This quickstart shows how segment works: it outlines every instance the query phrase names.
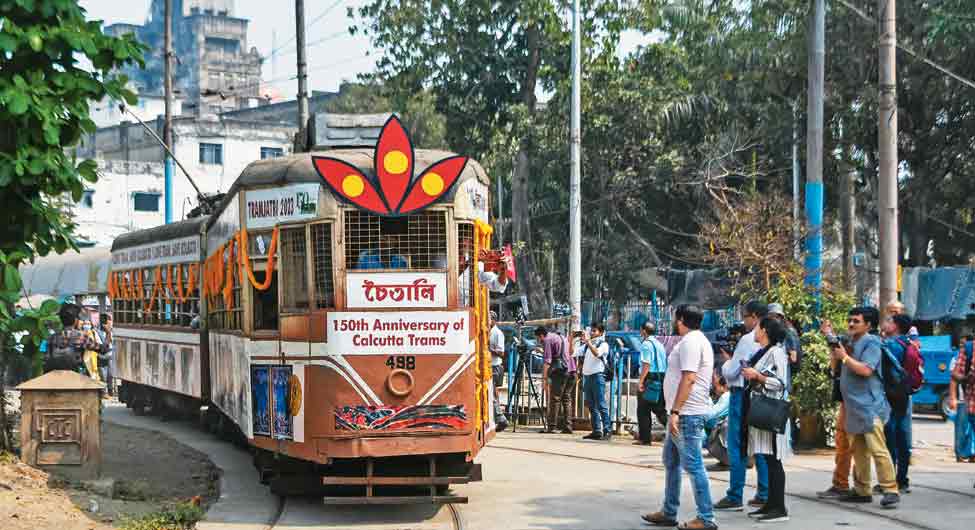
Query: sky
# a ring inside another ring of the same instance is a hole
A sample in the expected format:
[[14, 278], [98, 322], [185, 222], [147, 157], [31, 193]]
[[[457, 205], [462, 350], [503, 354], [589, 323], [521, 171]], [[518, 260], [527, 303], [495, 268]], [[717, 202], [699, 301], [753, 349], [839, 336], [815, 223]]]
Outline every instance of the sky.
[[[308, 45], [308, 64], [309, 86], [311, 90], [337, 91], [342, 81], [355, 81], [357, 74], [371, 72], [377, 56], [367, 37], [360, 35], [352, 36], [347, 32], [351, 21], [347, 15], [348, 8], [355, 8], [366, 4], [369, 0], [306, 0], [306, 38]], [[297, 92], [295, 48], [293, 38], [295, 33], [294, 2], [286, 0], [236, 0], [234, 16], [249, 20], [247, 47], [255, 47], [266, 59], [263, 68], [263, 80], [273, 83], [285, 99], [294, 99]], [[151, 0], [79, 0], [91, 19], [103, 20], [105, 24], [122, 23], [142, 24], [146, 21]], [[621, 37], [620, 56], [624, 55], [639, 45], [649, 42], [649, 37], [637, 32], [626, 32]], [[270, 57], [275, 39], [280, 50], [273, 62]]]

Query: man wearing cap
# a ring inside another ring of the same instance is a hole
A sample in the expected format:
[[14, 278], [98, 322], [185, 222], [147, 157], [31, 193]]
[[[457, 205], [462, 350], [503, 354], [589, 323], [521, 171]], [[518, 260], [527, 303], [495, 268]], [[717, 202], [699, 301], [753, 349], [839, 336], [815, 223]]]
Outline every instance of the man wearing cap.
[[[748, 430], [744, 413], [746, 385], [741, 370], [761, 347], [755, 339], [755, 331], [760, 321], [768, 314], [768, 306], [754, 299], [745, 305], [743, 320], [748, 333], [739, 340], [732, 357], [723, 354], [725, 361], [721, 368], [721, 372], [727, 382], [731, 392], [728, 422], [728, 448], [730, 471], [729, 487], [724, 498], [714, 505], [714, 510], [727, 511], [744, 511], [743, 499], [745, 483], [745, 473], [748, 457], [746, 449]], [[755, 498], [748, 501], [749, 507], [762, 508], [768, 500], [768, 467], [762, 455], [754, 455], [758, 486]]]
[[494, 310], [489, 312], [489, 321], [491, 328], [489, 334], [489, 348], [492, 358], [492, 376], [494, 392], [495, 423], [499, 432], [505, 430], [508, 423], [501, 408], [500, 401], [498, 395], [498, 388], [502, 386], [504, 370], [503, 365], [504, 349], [505, 339], [503, 331], [497, 326], [497, 314]]

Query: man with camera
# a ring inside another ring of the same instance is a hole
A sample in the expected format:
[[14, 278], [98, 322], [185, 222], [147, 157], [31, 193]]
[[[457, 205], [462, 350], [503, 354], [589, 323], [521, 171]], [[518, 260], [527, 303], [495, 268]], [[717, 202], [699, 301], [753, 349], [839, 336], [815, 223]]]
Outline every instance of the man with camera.
[[832, 358], [840, 367], [840, 388], [845, 409], [845, 429], [850, 441], [854, 463], [854, 491], [839, 497], [840, 501], [854, 503], [871, 503], [871, 458], [877, 469], [878, 481], [883, 492], [881, 507], [889, 509], [896, 508], [900, 500], [893, 464], [886, 442], [884, 428], [891, 412], [880, 373], [883, 355], [882, 343], [879, 337], [872, 333], [879, 325], [879, 313], [875, 308], [857, 307], [850, 310], [848, 317], [849, 340], [853, 347], [849, 351], [837, 337], [827, 336]]
[[592, 326], [592, 332], [588, 334], [582, 331], [577, 331], [573, 334], [579, 338], [584, 354], [582, 373], [583, 379], [583, 391], [590, 414], [592, 425], [592, 432], [582, 438], [589, 440], [610, 440], [612, 435], [612, 428], [606, 396], [606, 378], [605, 374], [610, 345], [604, 340], [605, 326], [601, 323], [597, 323]]
[[[748, 430], [745, 415], [745, 401], [746, 383], [741, 371], [751, 358], [761, 348], [755, 339], [755, 331], [760, 321], [768, 314], [768, 305], [753, 299], [745, 305], [743, 318], [745, 327], [748, 331], [737, 343], [733, 356], [723, 355], [724, 361], [721, 368], [721, 372], [727, 382], [731, 392], [729, 408], [727, 442], [727, 446], [730, 470], [729, 486], [724, 497], [715, 505], [715, 509], [721, 511], [743, 511], [745, 479], [748, 457], [746, 443]], [[755, 454], [755, 464], [757, 479], [757, 487], [756, 496], [748, 502], [749, 507], [762, 508], [767, 501], [769, 488], [767, 464], [764, 455]]]
[[549, 331], [543, 326], [539, 326], [535, 331], [536, 340], [543, 350], [543, 387], [549, 398], [548, 407], [547, 428], [542, 432], [549, 433], [560, 432], [564, 434], [573, 434], [569, 422], [570, 399], [571, 391], [575, 381], [576, 367], [575, 361], [568, 353], [565, 339], [559, 334]]

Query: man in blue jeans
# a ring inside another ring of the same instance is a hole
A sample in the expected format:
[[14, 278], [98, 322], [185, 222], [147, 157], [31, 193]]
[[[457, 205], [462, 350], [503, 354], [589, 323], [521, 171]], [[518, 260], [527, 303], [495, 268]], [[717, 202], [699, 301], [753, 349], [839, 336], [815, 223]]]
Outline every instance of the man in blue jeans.
[[580, 335], [581, 347], [584, 352], [584, 359], [582, 368], [584, 397], [589, 410], [593, 429], [591, 433], [583, 438], [590, 440], [610, 440], [612, 428], [606, 396], [605, 369], [609, 351], [609, 347], [604, 338], [605, 328], [602, 323], [597, 323], [592, 326], [591, 335]]
[[689, 474], [697, 507], [697, 518], [681, 524], [679, 528], [697, 530], [718, 528], [714, 515], [710, 490], [709, 478], [703, 464], [702, 449], [706, 416], [710, 407], [710, 386], [713, 374], [714, 358], [710, 342], [700, 329], [704, 314], [697, 306], [682, 305], [677, 308], [675, 315], [675, 330], [682, 338], [669, 355], [664, 382], [664, 392], [665, 402], [670, 414], [663, 452], [663, 460], [665, 467], [665, 498], [661, 511], [642, 515], [643, 520], [654, 526], [667, 527], [678, 526], [677, 517], [680, 502], [681, 470]]
[[[912, 451], [912, 402], [909, 396], [904, 410], [897, 410], [892, 407], [890, 417], [885, 426], [885, 435], [887, 447], [896, 470], [896, 476], [898, 488], [901, 494], [910, 493], [908, 473]], [[884, 345], [897, 359], [903, 367], [905, 354], [909, 343], [908, 334], [912, 325], [911, 319], [904, 314], [895, 314], [884, 322]]]
[[[768, 314], [768, 306], [755, 300], [746, 303], [743, 320], [748, 333], [738, 341], [733, 357], [724, 353], [725, 361], [720, 369], [730, 388], [731, 395], [730, 400], [727, 441], [730, 471], [730, 482], [725, 496], [715, 505], [715, 509], [721, 511], [743, 511], [744, 507], [743, 500], [746, 470], [748, 458], [746, 444], [748, 430], [745, 419], [744, 403], [746, 388], [744, 379], [741, 374], [742, 369], [760, 348], [754, 337], [757, 324]], [[768, 500], [768, 468], [763, 455], [755, 455], [755, 464], [758, 486], [756, 496], [747, 503], [751, 507], [762, 508]]]

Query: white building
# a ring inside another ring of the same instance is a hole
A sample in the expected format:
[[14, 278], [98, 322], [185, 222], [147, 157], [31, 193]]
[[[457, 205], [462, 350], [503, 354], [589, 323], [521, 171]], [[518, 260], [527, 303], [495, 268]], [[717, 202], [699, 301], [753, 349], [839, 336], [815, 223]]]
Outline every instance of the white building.
[[[89, 113], [96, 126], [100, 128], [118, 125], [123, 121], [131, 121], [133, 117], [127, 112], [122, 112], [119, 107], [119, 103], [107, 97], [102, 100], [90, 106]], [[138, 100], [135, 105], [126, 105], [130, 111], [140, 119], [147, 122], [155, 120], [160, 116], [165, 114], [165, 99], [162, 95], [137, 94]], [[174, 98], [172, 112], [174, 116], [179, 116], [182, 112], [183, 98]]]

